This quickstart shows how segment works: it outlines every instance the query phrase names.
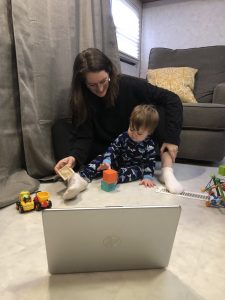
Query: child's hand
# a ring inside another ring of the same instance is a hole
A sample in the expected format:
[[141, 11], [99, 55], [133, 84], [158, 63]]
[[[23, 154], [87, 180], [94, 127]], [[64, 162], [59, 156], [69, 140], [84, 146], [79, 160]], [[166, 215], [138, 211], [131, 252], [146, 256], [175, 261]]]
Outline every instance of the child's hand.
[[150, 188], [155, 186], [156, 185], [153, 180], [147, 179], [142, 179], [139, 184], [140, 185], [144, 185], [146, 187], [150, 187]]
[[104, 163], [100, 164], [100, 165], [97, 169], [97, 171], [106, 170], [106, 169], [110, 169], [111, 167], [109, 163]]

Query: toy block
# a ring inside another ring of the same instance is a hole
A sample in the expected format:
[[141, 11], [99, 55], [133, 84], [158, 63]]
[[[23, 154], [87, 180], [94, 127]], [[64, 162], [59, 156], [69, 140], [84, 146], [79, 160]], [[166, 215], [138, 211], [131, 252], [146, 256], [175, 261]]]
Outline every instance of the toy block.
[[118, 172], [112, 169], [106, 169], [108, 170], [104, 170], [103, 173], [103, 181], [104, 181], [109, 184], [116, 183], [117, 183], [118, 179]]
[[225, 176], [225, 165], [220, 165], [219, 168], [219, 172], [218, 170], [219, 175]]
[[116, 189], [116, 185], [118, 184], [114, 183], [111, 183], [109, 184], [103, 180], [101, 182], [101, 189], [107, 192], [108, 192], [112, 191]]
[[64, 181], [65, 181], [71, 178], [74, 173], [75, 173], [72, 168], [71, 168], [66, 165], [58, 171], [59, 175], [61, 176]]

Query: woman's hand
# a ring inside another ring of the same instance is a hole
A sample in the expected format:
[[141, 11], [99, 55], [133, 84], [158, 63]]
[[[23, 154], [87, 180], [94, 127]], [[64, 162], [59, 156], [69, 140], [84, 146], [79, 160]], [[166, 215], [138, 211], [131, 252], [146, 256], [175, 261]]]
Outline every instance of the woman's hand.
[[156, 185], [153, 180], [149, 179], [145, 178], [147, 179], [142, 179], [139, 184], [140, 185], [144, 185], [146, 187], [154, 187]]
[[97, 169], [97, 171], [106, 170], [106, 169], [110, 169], [111, 167], [109, 163], [104, 163], [100, 164], [100, 165]]
[[163, 153], [167, 151], [170, 155], [173, 163], [174, 163], [178, 152], [178, 146], [174, 144], [164, 143], [163, 144], [160, 150], [160, 155], [161, 157]]
[[75, 157], [71, 156], [67, 156], [69, 157], [66, 157], [57, 162], [57, 163], [54, 168], [54, 170], [56, 173], [57, 175], [58, 173], [58, 171], [66, 165], [69, 167], [73, 169], [74, 168], [76, 164], [76, 160]]

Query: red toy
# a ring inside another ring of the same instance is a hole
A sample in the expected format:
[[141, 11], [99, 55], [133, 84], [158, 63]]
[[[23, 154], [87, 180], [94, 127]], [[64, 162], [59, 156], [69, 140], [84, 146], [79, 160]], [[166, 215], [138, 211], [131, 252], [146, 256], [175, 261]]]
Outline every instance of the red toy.
[[52, 203], [51, 200], [47, 199], [49, 198], [49, 194], [48, 192], [44, 192], [38, 191], [35, 196], [34, 199], [35, 207], [36, 211], [40, 211], [42, 209], [50, 208], [52, 207]]

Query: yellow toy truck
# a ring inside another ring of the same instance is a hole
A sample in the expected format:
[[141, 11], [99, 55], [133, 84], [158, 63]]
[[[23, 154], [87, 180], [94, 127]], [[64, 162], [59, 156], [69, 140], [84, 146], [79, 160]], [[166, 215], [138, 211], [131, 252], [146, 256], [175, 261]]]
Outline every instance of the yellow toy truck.
[[16, 209], [19, 210], [20, 213], [22, 213], [36, 209], [35, 208], [35, 203], [31, 196], [29, 191], [21, 191], [18, 196], [18, 201], [16, 203]]

